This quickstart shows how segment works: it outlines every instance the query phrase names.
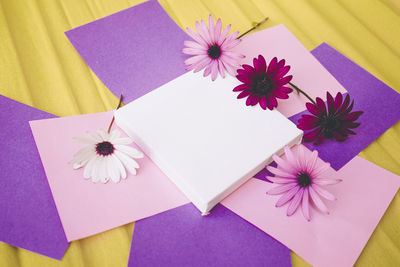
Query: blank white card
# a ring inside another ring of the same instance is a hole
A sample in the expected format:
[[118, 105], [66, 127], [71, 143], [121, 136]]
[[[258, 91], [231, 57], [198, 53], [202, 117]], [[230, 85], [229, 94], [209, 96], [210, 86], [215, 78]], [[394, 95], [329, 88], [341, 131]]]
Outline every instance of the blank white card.
[[276, 153], [281, 154], [285, 145], [291, 146], [301, 142], [302, 132], [290, 121], [277, 111], [264, 110], [259, 106], [245, 106], [245, 99], [237, 99], [237, 94], [231, 90], [240, 83], [236, 78], [229, 76], [224, 79], [219, 77], [216, 81], [212, 82], [210, 77], [203, 77], [201, 73], [187, 73], [115, 111], [115, 118], [117, 125], [125, 131], [194, 204], [203, 214], [207, 214], [215, 205], [272, 161], [271, 156]]

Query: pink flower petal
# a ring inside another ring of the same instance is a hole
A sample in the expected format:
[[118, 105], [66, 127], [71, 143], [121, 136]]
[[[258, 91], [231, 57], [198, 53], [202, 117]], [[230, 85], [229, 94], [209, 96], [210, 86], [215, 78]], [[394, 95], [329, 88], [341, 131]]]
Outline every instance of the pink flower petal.
[[214, 59], [211, 63], [211, 77], [212, 81], [215, 81], [218, 75], [218, 62], [215, 60]]
[[207, 56], [205, 55], [196, 55], [198, 56], [193, 56], [189, 58], [184, 61], [184, 64], [187, 65], [195, 64], [199, 62], [205, 58], [207, 58]]
[[195, 48], [183, 48], [182, 51], [184, 54], [193, 55], [207, 55], [207, 51], [202, 50]]
[[225, 69], [223, 65], [222, 61], [218, 61], [218, 70], [222, 78], [225, 78]]
[[296, 173], [296, 169], [280, 157], [276, 155], [273, 155], [272, 157], [273, 159], [277, 164], [279, 168], [288, 173]]
[[207, 66], [204, 71], [203, 76], [204, 77], [208, 76], [211, 72], [211, 64]]
[[[237, 60], [231, 58], [224, 54], [222, 54], [219, 59], [223, 62], [225, 66], [228, 65], [232, 66], [232, 67], [236, 68], [241, 65], [239, 63]], [[246, 74], [243, 75], [249, 76], [247, 72]]]
[[208, 24], [208, 29], [210, 30], [208, 30], [210, 38], [211, 41], [215, 41], [214, 31], [215, 33], [214, 26], [214, 20], [211, 14], [209, 15]]
[[308, 173], [311, 173], [314, 168], [318, 158], [318, 154], [317, 150], [314, 150], [309, 157], [307, 163], [307, 167], [305, 171]]
[[340, 179], [332, 179], [320, 178], [316, 178], [318, 179], [313, 179], [313, 183], [317, 184], [318, 185], [332, 185], [337, 184], [343, 181]]
[[203, 47], [208, 47], [208, 45], [201, 37], [201, 36], [191, 29], [190, 28], [186, 28], [189, 35], [189, 36], [197, 42]]
[[231, 24], [230, 24], [226, 27], [225, 27], [221, 34], [217, 43], [218, 45], [222, 45], [222, 44], [225, 40], [231, 28]]
[[299, 166], [301, 170], [305, 170], [307, 167], [307, 158], [305, 154], [305, 150], [303, 145], [298, 145], [297, 156], [298, 166]]
[[276, 207], [280, 207], [282, 206], [292, 199], [300, 189], [301, 188], [297, 185], [288, 191], [282, 196], [279, 199], [275, 205]]
[[[240, 60], [241, 59], [245, 58], [245, 55], [239, 53], [234, 51], [224, 51], [224, 54], [236, 61]], [[237, 66], [240, 67], [240, 66], [241, 65]]]
[[204, 41], [209, 45], [211, 44], [211, 41], [208, 30], [206, 23], [205, 24], [204, 20], [201, 20], [201, 22], [196, 22], [196, 28], [199, 34]]
[[297, 178], [297, 175], [292, 174], [277, 168], [271, 166], [267, 166], [267, 170], [276, 175], [282, 177], [289, 178], [293, 178], [293, 179]]
[[214, 28], [214, 40], [218, 43], [220, 37], [222, 24], [221, 19], [218, 19]]
[[290, 184], [280, 185], [271, 189], [267, 192], [267, 194], [272, 195], [278, 195], [286, 192], [296, 187], [298, 187], [297, 183], [292, 183]]
[[329, 214], [329, 212], [326, 206], [312, 187], [308, 187], [311, 198], [318, 209], [322, 212], [326, 214]]
[[290, 164], [293, 168], [297, 170], [298, 168], [297, 161], [293, 153], [289, 147], [287, 146], [284, 147], [285, 154], [288, 164]]
[[266, 178], [270, 181], [274, 183], [280, 184], [284, 184], [293, 183], [294, 181], [294, 179], [278, 177], [274, 176], [276, 177], [267, 176]]
[[227, 40], [225, 40], [221, 46], [221, 49], [225, 51], [228, 50], [232, 49], [233, 48], [239, 44], [242, 40], [241, 39], [237, 39], [229, 40], [228, 42], [228, 38]]
[[230, 65], [221, 60], [221, 61], [223, 64], [227, 72], [232, 76], [236, 76], [236, 73], [233, 67]]
[[302, 208], [303, 215], [307, 221], [310, 221], [309, 204], [309, 192], [308, 188], [305, 188], [304, 193], [303, 191]]
[[312, 177], [316, 178], [320, 175], [326, 171], [330, 168], [330, 163], [325, 162], [321, 164], [319, 165], [321, 166], [319, 166], [314, 169], [313, 169], [311, 173]]
[[324, 189], [323, 189], [319, 186], [315, 184], [313, 184], [311, 185], [314, 190], [320, 195], [326, 199], [331, 200], [333, 201], [337, 199], [334, 195]]
[[299, 206], [303, 197], [304, 188], [300, 188], [298, 192], [296, 193], [288, 207], [287, 212], [287, 216], [289, 216], [293, 215]]
[[208, 47], [207, 46], [203, 46], [200, 44], [196, 42], [192, 41], [190, 41], [186, 40], [185, 42], [184, 40], [184, 45], [190, 48], [194, 48], [202, 50], [207, 51]]
[[208, 57], [195, 64], [193, 64], [194, 68], [194, 71], [195, 73], [201, 70], [207, 66], [211, 63], [211, 59]]

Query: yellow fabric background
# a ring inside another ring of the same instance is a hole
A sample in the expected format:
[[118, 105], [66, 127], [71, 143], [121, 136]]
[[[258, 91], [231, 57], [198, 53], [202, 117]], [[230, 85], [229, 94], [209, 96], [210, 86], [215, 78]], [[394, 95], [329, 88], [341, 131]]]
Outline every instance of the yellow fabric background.
[[[118, 101], [88, 68], [68, 41], [63, 32], [70, 29], [129, 7], [143, 1], [128, 0], [0, 0], [0, 93], [11, 98], [54, 114], [61, 116], [105, 111], [114, 108]], [[210, 12], [216, 17], [221, 17], [223, 22], [232, 23], [233, 29], [242, 32], [250, 28], [253, 21], [261, 21], [266, 15], [271, 18], [262, 28], [284, 23], [309, 50], [323, 41], [327, 42], [395, 89], [400, 93], [400, 0], [251, 0], [191, 0], [159, 0], [173, 19], [182, 27], [193, 27], [196, 20], [207, 17]], [[80, 241], [73, 241], [61, 262], [20, 249], [0, 242], [0, 266], [126, 266], [128, 259], [133, 228], [133, 223]], [[400, 266], [400, 193], [398, 193], [366, 246], [357, 263], [358, 266]], [[359, 155], [393, 172], [400, 175], [400, 123], [397, 123]], [[301, 258], [292, 253], [293, 266], [308, 266]], [[380, 176], [375, 181], [379, 183]]]

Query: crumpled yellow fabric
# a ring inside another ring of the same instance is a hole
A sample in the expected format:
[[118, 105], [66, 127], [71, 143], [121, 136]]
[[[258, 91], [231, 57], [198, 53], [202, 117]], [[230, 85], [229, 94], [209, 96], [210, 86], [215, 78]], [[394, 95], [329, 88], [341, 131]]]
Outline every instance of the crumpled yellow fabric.
[[[0, 93], [6, 96], [48, 112], [61, 116], [105, 111], [114, 108], [118, 101], [89, 69], [65, 37], [65, 31], [144, 1], [137, 0], [0, 0]], [[221, 17], [224, 24], [231, 23], [234, 30], [244, 31], [251, 27], [252, 22], [257, 22], [269, 15], [269, 20], [262, 28], [284, 23], [309, 50], [323, 42], [327, 42], [395, 89], [400, 93], [400, 2], [396, 0], [332, 0], [328, 1], [308, 0], [159, 0], [162, 5], [170, 15], [182, 28], [193, 27], [196, 20], [207, 18], [210, 13], [217, 17]], [[58, 261], [20, 249], [0, 242], [0, 266], [96, 266], [126, 266], [128, 259], [133, 229], [133, 223], [83, 240], [72, 242], [62, 261]], [[357, 262], [357, 266], [400, 266], [400, 193], [397, 194], [369, 241]], [[400, 175], [400, 123], [397, 123], [361, 153], [361, 156], [395, 173]], [[298, 256], [292, 253], [293, 267], [309, 265]], [[380, 177], [376, 177], [376, 182], [380, 183]]]

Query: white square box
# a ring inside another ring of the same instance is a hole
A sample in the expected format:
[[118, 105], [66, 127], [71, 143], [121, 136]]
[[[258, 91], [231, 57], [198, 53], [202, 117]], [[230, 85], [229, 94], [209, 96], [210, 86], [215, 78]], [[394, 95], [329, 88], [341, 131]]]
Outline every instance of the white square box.
[[272, 161], [271, 156], [276, 153], [281, 154], [284, 146], [300, 143], [303, 133], [290, 121], [277, 111], [263, 110], [258, 105], [253, 107], [246, 106], [244, 101], [236, 99], [237, 94], [231, 90], [240, 83], [236, 78], [229, 76], [224, 79], [220, 78], [213, 82], [209, 77], [204, 78], [201, 73], [187, 73], [130, 103], [115, 112], [115, 118], [117, 125], [125, 131], [177, 186], [203, 214], [207, 214], [219, 202]]

